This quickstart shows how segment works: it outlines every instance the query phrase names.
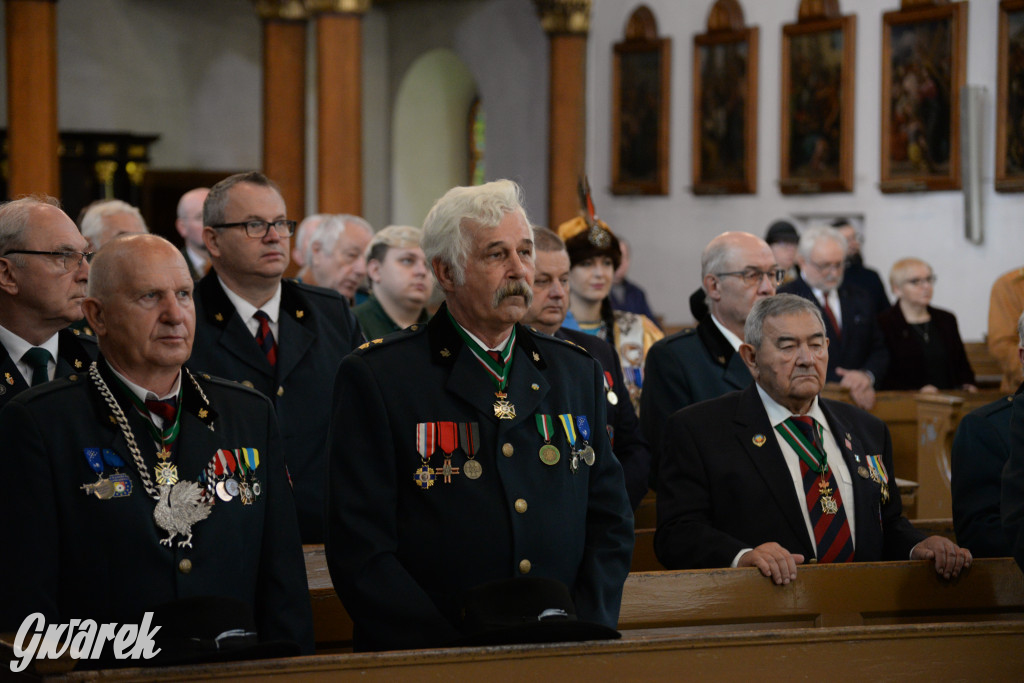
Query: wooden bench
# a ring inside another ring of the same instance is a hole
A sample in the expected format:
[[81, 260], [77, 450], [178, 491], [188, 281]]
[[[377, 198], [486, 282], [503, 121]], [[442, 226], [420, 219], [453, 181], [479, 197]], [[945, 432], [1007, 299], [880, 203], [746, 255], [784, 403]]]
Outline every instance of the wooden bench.
[[841, 667], [827, 676], [833, 678], [889, 679], [903, 675], [918, 679], [1018, 680], [1024, 668], [1024, 578], [1011, 559], [980, 560], [957, 581], [943, 582], [925, 562], [803, 566], [795, 583], [775, 587], [751, 568], [632, 574], [625, 585], [620, 623], [622, 640], [564, 644], [529, 645], [336, 655], [165, 668], [70, 673], [64, 680], [136, 680], [303, 680], [319, 675], [343, 681], [420, 681], [430, 679], [487, 680], [491, 683], [529, 679], [674, 680], [684, 671], [687, 677], [736, 680], [753, 676], [772, 679], [801, 672], [798, 661], [818, 671], [829, 662]]
[[976, 384], [979, 388], [991, 388], [998, 389], [1001, 383], [1003, 373], [998, 361], [989, 351], [987, 343], [983, 341], [976, 342], [964, 342], [965, 350], [970, 364], [975, 374]]

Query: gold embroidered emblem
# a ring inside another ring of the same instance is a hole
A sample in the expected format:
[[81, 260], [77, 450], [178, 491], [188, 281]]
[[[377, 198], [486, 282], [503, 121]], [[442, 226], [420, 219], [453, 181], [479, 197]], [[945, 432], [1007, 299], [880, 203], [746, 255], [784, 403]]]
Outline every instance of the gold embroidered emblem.
[[444, 348], [440, 350], [440, 355], [445, 358], [446, 358], [450, 357], [451, 353], [450, 352], [447, 348]]
[[360, 350], [364, 350], [370, 346], [369, 342], [367, 342], [362, 344], [358, 347]]
[[378, 344], [382, 343], [382, 338], [379, 338], [372, 340], [373, 345], [374, 344]]
[[223, 322], [224, 318], [222, 314], [220, 313], [216, 313], [214, 317], [216, 321], [221, 322]]
[[534, 361], [536, 362], [540, 362], [540, 357], [538, 353], [537, 352], [533, 352], [532, 356]]
[[201, 419], [205, 419], [208, 415], [208, 411], [203, 408], [198, 411], [198, 415]]
[[298, 319], [302, 319], [304, 316], [304, 311], [302, 310], [297, 310], [295, 315]]
[[82, 368], [82, 363], [80, 360], [76, 359], [74, 362], [74, 366], [77, 370]]

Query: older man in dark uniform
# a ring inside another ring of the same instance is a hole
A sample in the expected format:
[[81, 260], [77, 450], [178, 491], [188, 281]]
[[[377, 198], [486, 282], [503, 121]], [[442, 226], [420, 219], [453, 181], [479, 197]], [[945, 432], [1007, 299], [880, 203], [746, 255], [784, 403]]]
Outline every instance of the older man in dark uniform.
[[741, 354], [755, 381], [746, 389], [688, 407], [670, 417], [660, 448], [662, 484], [658, 491], [658, 523], [654, 550], [665, 568], [755, 567], [779, 585], [796, 578], [796, 566], [806, 560], [832, 562], [931, 559], [937, 572], [950, 579], [971, 564], [971, 553], [941, 536], [925, 537], [904, 518], [892, 464], [891, 440], [885, 424], [854, 406], [818, 397], [825, 381], [829, 344], [819, 307], [799, 296], [782, 294], [756, 302], [747, 318]]
[[273, 401], [280, 422], [288, 471], [293, 485], [303, 543], [323, 542], [324, 478], [330, 408], [330, 388], [342, 357], [363, 340], [347, 303], [335, 292], [282, 279], [289, 257], [289, 240], [296, 223], [286, 218], [286, 206], [275, 184], [260, 173], [235, 174], [213, 186], [204, 204], [204, 238], [213, 266], [196, 288], [196, 343], [188, 366], [194, 369], [237, 381], [257, 389]]
[[784, 274], [768, 244], [752, 234], [741, 232], [726, 232], [713, 239], [702, 253], [702, 286], [711, 308], [696, 328], [677, 333], [657, 342], [649, 351], [646, 361], [644, 394], [642, 398], [641, 423], [646, 438], [656, 449], [666, 420], [676, 411], [689, 405], [747, 387], [751, 381], [750, 374], [737, 351], [741, 343], [746, 317], [755, 301], [774, 294]]
[[29, 197], [0, 204], [0, 407], [20, 392], [32, 386], [83, 370], [96, 356], [95, 342], [67, 326], [82, 319], [81, 303], [85, 296], [89, 267], [88, 243], [68, 216], [60, 209], [56, 199]]
[[464, 632], [460, 607], [467, 590], [488, 582], [529, 576], [557, 580], [569, 588], [579, 619], [614, 627], [632, 552], [632, 520], [620, 465], [611, 453], [605, 425], [605, 396], [600, 365], [582, 350], [517, 324], [529, 308], [534, 271], [532, 234], [515, 183], [500, 181], [470, 188], [454, 188], [437, 202], [425, 220], [423, 248], [447, 300], [432, 320], [363, 347], [343, 360], [336, 384], [328, 483], [327, 557], [333, 582], [355, 625], [355, 646], [361, 650], [414, 648], [456, 643]]
[[49, 623], [67, 623], [69, 618], [133, 624], [143, 610], [181, 598], [217, 596], [235, 599], [251, 607], [261, 641], [286, 639], [312, 651], [312, 624], [298, 530], [272, 407], [265, 397], [242, 386], [182, 370], [193, 339], [192, 279], [180, 251], [161, 237], [140, 234], [111, 241], [97, 257], [84, 310], [98, 336], [101, 358], [82, 372], [22, 393], [0, 411], [0, 438], [7, 452], [10, 475], [0, 478], [0, 544], [15, 561], [8, 561], [0, 588], [0, 631], [14, 631], [27, 615], [40, 611]]

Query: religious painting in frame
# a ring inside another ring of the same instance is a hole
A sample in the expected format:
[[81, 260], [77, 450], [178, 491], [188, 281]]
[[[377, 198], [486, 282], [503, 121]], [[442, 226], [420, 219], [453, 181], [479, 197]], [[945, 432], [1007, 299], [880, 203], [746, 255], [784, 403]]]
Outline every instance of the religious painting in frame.
[[667, 195], [669, 186], [669, 148], [671, 40], [658, 38], [656, 18], [648, 7], [640, 5], [632, 14], [628, 22], [624, 41], [614, 44], [613, 73], [612, 188], [612, 194], [634, 194]]
[[1024, 192], [1024, 0], [1003, 0], [1000, 4], [998, 54], [999, 65], [996, 128], [996, 159], [995, 190], [1003, 192]]
[[960, 91], [965, 82], [967, 2], [957, 2], [886, 13], [883, 17], [882, 47], [881, 146], [880, 189], [885, 192], [956, 190], [961, 188], [960, 140]]
[[781, 88], [780, 191], [785, 194], [836, 192], [849, 192], [853, 190], [855, 55], [856, 16], [848, 16], [783, 26]]
[[756, 194], [757, 139], [758, 27], [751, 27], [735, 30], [717, 30], [694, 36], [693, 77], [692, 192], [699, 195], [716, 194]]

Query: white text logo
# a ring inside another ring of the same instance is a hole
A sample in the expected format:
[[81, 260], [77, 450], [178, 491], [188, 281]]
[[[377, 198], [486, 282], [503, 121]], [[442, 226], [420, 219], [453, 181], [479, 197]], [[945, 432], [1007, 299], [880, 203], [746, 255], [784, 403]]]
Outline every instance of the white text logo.
[[98, 624], [93, 620], [72, 619], [69, 624], [51, 624], [47, 626], [43, 614], [38, 612], [27, 616], [18, 630], [14, 644], [14, 653], [21, 661], [10, 661], [11, 672], [23, 672], [32, 658], [47, 659], [56, 659], [68, 652], [73, 659], [99, 659], [104, 646], [108, 641], [112, 643], [116, 659], [150, 659], [161, 651], [154, 643], [153, 636], [161, 629], [160, 625], [150, 630], [153, 612], [146, 612], [141, 625], [125, 624], [118, 627], [117, 623]]

